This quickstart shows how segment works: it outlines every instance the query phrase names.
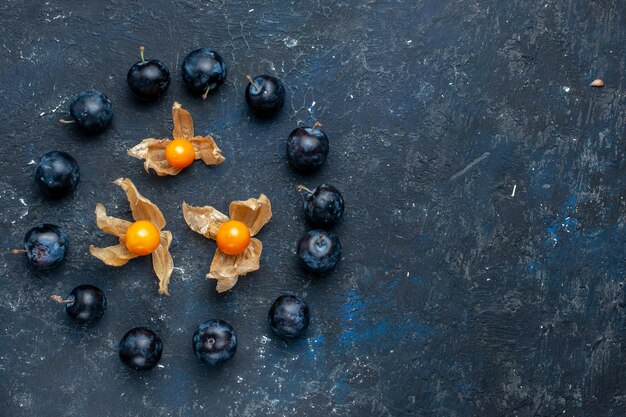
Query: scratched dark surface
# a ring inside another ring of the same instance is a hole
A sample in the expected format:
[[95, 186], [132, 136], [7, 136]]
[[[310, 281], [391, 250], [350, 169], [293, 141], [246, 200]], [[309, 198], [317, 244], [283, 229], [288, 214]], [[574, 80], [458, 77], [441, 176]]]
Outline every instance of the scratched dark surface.
[[[624, 416], [626, 408], [625, 271], [625, 73], [626, 15], [620, 0], [506, 1], [319, 2], [81, 1], [3, 1], [0, 5], [0, 152], [0, 233], [2, 237], [0, 292], [0, 410], [1, 416], [189, 416]], [[261, 270], [241, 279], [233, 291], [219, 296], [205, 278], [215, 245], [187, 228], [180, 212], [181, 201], [226, 209], [229, 202], [262, 194], [270, 196], [275, 216], [259, 236], [264, 245]], [[105, 246], [115, 240], [96, 229], [93, 212], [96, 202], [105, 202], [111, 215], [131, 218], [123, 192], [110, 182], [121, 176], [132, 178], [141, 192], [160, 206], [176, 239], [171, 250], [176, 264], [168, 297], [158, 297], [149, 259], [136, 260], [121, 268], [106, 267], [88, 254], [89, 243]], [[344, 258], [334, 273], [317, 278], [300, 270], [294, 255], [295, 241], [307, 229], [294, 187], [300, 183], [311, 186], [327, 181], [343, 191], [347, 206], [344, 222], [334, 229], [344, 245]], [[193, 166], [177, 177], [159, 178], [144, 171], [125, 151], [145, 137], [168, 137], [171, 131], [170, 108], [176, 99], [194, 114], [197, 132], [214, 134], [227, 159], [220, 167]], [[23, 256], [9, 255], [7, 249], [21, 245], [26, 230], [41, 222], [56, 223], [68, 231], [72, 247], [64, 265], [49, 274], [30, 270]], [[309, 178], [296, 175], [283, 157], [286, 137], [295, 126], [320, 120], [331, 141], [330, 157], [323, 169]], [[186, 94], [179, 75], [183, 56], [196, 47], [212, 47], [223, 55], [230, 69], [226, 84], [205, 102]], [[76, 193], [57, 202], [44, 198], [33, 182], [34, 161], [50, 150], [66, 150], [78, 160], [83, 175]], [[190, 339], [198, 323], [210, 318], [224, 318], [238, 330], [240, 348], [232, 361], [217, 369], [206, 369], [193, 355]], [[95, 138], [56, 123], [66, 114], [70, 97], [89, 87], [100, 89], [112, 100], [116, 111], [111, 128]], [[284, 291], [304, 295], [312, 311], [312, 323], [306, 338], [287, 344], [273, 337], [265, 318], [272, 300]], [[146, 57], [162, 59], [172, 71], [172, 85], [163, 100], [151, 105], [134, 100], [126, 85], [126, 71], [137, 59], [137, 46], [146, 45]], [[152, 326], [164, 339], [162, 366], [144, 374], [126, 370], [117, 358], [117, 342], [128, 329], [138, 325]], [[82, 282], [100, 286], [110, 302], [102, 322], [89, 329], [75, 328], [48, 295], [65, 294]], [[284, 112], [269, 122], [250, 117], [243, 98], [246, 74], [271, 73], [283, 79], [289, 91]], [[602, 90], [587, 87], [598, 76], [607, 82]]]

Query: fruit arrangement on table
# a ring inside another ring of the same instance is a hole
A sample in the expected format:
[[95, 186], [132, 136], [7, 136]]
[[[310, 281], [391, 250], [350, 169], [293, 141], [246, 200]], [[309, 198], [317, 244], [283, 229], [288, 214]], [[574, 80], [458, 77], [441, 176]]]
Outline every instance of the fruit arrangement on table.
[[[259, 269], [263, 245], [256, 236], [273, 216], [269, 197], [262, 194], [257, 198], [230, 202], [228, 217], [212, 206], [194, 207], [182, 201], [182, 214], [187, 225], [194, 231], [216, 242], [217, 247], [206, 278], [217, 280], [217, 292], [231, 291], [240, 277]], [[165, 229], [166, 221], [160, 209], [138, 191], [130, 179], [120, 178], [114, 181], [126, 194], [134, 221], [109, 216], [104, 205], [97, 203], [95, 207], [96, 227], [118, 239], [118, 244], [102, 248], [90, 245], [89, 252], [108, 266], [121, 267], [134, 258], [151, 255], [153, 268], [158, 281], [158, 294], [169, 295], [169, 285], [174, 265], [169, 249], [173, 239], [172, 233]], [[171, 138], [162, 139], [148, 138], [128, 150], [128, 155], [143, 161], [146, 172], [154, 171], [158, 176], [176, 175], [198, 159], [208, 165], [223, 164], [225, 160], [213, 136], [196, 136], [191, 114], [175, 101], [172, 108], [173, 131]], [[338, 236], [327, 229], [340, 221], [344, 211], [343, 195], [330, 184], [322, 184], [311, 190], [301, 185], [296, 188], [302, 193], [305, 218], [315, 229], [309, 231], [297, 242], [296, 252], [303, 268], [314, 273], [326, 273], [332, 270], [342, 258], [342, 248]], [[218, 53], [208, 48], [200, 48], [189, 53], [183, 61], [181, 69], [184, 84], [192, 94], [207, 99], [210, 92], [224, 83], [228, 70], [227, 64]], [[35, 181], [43, 193], [50, 198], [60, 199], [73, 192], [81, 179], [77, 160], [63, 151], [53, 151], [42, 156], [35, 168]], [[33, 268], [45, 270], [58, 267], [64, 260], [68, 247], [68, 236], [59, 226], [44, 223], [29, 230], [24, 239], [24, 249], [13, 249], [13, 253], [25, 253], [28, 261]], [[329, 150], [329, 138], [316, 121], [311, 127], [298, 127], [289, 134], [286, 146], [286, 157], [293, 168], [302, 173], [312, 173], [325, 163]], [[192, 338], [193, 351], [200, 361], [213, 366], [232, 358], [237, 349], [237, 332], [225, 320], [211, 319], [200, 324]], [[61, 123], [72, 124], [89, 133], [96, 134], [106, 129], [111, 123], [114, 111], [111, 101], [100, 91], [90, 90], [79, 93], [71, 102], [69, 108], [71, 119], [60, 119]], [[119, 356], [122, 363], [133, 370], [150, 370], [159, 363], [163, 350], [163, 341], [154, 331], [146, 327], [137, 327], [128, 331], [119, 342]], [[282, 294], [275, 299], [268, 312], [268, 321], [273, 332], [283, 340], [304, 336], [310, 323], [309, 308], [302, 297], [292, 294]], [[105, 314], [108, 300], [102, 290], [90, 284], [76, 286], [67, 296], [52, 295], [51, 299], [63, 305], [68, 316], [78, 325], [93, 325]], [[140, 99], [148, 101], [162, 98], [170, 84], [170, 71], [164, 63], [154, 59], [146, 60], [141, 46], [141, 59], [130, 68], [127, 77], [128, 88]], [[284, 104], [286, 91], [282, 82], [274, 76], [263, 74], [255, 77], [247, 76], [244, 98], [251, 111], [258, 117], [270, 118], [280, 112]]]

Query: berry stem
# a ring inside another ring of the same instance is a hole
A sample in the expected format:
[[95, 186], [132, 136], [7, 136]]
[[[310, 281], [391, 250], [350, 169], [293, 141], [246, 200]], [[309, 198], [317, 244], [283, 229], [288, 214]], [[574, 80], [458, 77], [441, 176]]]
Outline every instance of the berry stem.
[[11, 252], [12, 254], [16, 254], [25, 253], [28, 251], [24, 249], [12, 249]]
[[321, 122], [317, 121], [314, 123], [312, 128], [314, 129], [322, 126]]
[[322, 233], [320, 233], [315, 242], [315, 243], [317, 247], [321, 247], [323, 242], [323, 239], [324, 237]]
[[250, 75], [246, 75], [246, 78], [250, 83], [256, 90], [260, 90], [261, 89], [259, 85], [255, 83], [253, 79]]
[[143, 62], [145, 62], [144, 53], [145, 49], [144, 46], [140, 46], [139, 48], [141, 60]]
[[211, 85], [207, 86], [206, 90], [202, 96], [202, 99], [205, 100], [207, 99], [209, 91], [210, 91], [210, 86]]
[[70, 124], [75, 123], [75, 120], [69, 120], [61, 119], [60, 118], [59, 123], [64, 124]]
[[297, 191], [300, 192], [305, 191], [309, 193], [312, 193], [313, 191], [306, 187], [302, 185], [298, 185], [296, 188]]
[[50, 298], [56, 302], [63, 304], [65, 304], [73, 302], [73, 300], [67, 300], [57, 295], [51, 295]]

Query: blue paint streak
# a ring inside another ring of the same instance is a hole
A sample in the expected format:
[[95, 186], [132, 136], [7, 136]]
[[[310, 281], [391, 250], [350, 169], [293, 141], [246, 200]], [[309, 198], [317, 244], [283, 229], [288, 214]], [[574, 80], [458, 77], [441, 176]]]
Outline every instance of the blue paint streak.
[[534, 259], [529, 262], [529, 264], [528, 268], [529, 272], [533, 272], [541, 268], [541, 262], [538, 260]]
[[[390, 350], [398, 348], [400, 344], [412, 341], [422, 341], [427, 339], [438, 332], [437, 328], [423, 323], [413, 316], [405, 316], [396, 322], [390, 321], [393, 314], [385, 314], [385, 306], [392, 306], [388, 299], [397, 297], [398, 285], [391, 285], [392, 289], [383, 293], [384, 295], [375, 296], [366, 300], [362, 299], [358, 292], [351, 290], [347, 291], [345, 296], [347, 300], [341, 308], [342, 326], [344, 330], [338, 337], [337, 351], [343, 352], [355, 349], [372, 353], [381, 350]], [[388, 281], [385, 286], [390, 287]]]
[[548, 238], [548, 242], [553, 246], [556, 246], [560, 239], [566, 237], [570, 238], [574, 235], [578, 235], [577, 231], [578, 221], [574, 216], [576, 201], [575, 196], [572, 194], [560, 212], [550, 220], [544, 222], [546, 229], [546, 234]]

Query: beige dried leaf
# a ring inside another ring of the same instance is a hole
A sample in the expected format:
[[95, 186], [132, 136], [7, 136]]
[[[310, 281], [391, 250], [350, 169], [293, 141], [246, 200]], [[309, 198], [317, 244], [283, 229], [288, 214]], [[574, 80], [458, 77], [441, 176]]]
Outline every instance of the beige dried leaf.
[[601, 79], [595, 79], [595, 80], [591, 82], [590, 86], [593, 87], [603, 87], [605, 84], [603, 80]]
[[159, 139], [148, 138], [143, 140], [143, 141], [129, 150], [128, 149], [128, 154], [133, 157], [144, 161], [144, 168], [148, 173], [151, 168], [158, 176], [177, 175], [181, 170], [181, 169], [173, 167], [167, 161], [165, 154], [165, 149], [167, 145], [172, 140], [166, 139], [157, 140]]
[[169, 252], [169, 248], [172, 241], [172, 234], [168, 231], [163, 231], [161, 234], [161, 242], [159, 246], [152, 254], [152, 261], [154, 270], [159, 282], [159, 294], [165, 295], [169, 295], [168, 287], [171, 275], [174, 267], [172, 258]]
[[97, 226], [106, 233], [118, 237], [122, 243], [123, 242], [126, 231], [131, 224], [131, 222], [113, 217], [107, 216], [105, 207], [102, 204], [98, 203], [95, 210]]
[[206, 137], [197, 136], [191, 139], [191, 142], [194, 148], [195, 152], [195, 160], [201, 159], [205, 164], [210, 165], [214, 165], [221, 164], [226, 159], [221, 155], [221, 150], [216, 144], [213, 138], [209, 135], [205, 136]]
[[211, 239], [215, 239], [217, 231], [222, 224], [228, 220], [228, 217], [214, 208], [209, 206], [199, 207], [189, 206], [187, 203], [183, 202], [182, 207], [183, 215], [186, 222], [193, 231]]
[[138, 192], [135, 186], [130, 179], [120, 178], [114, 181], [114, 183], [122, 188], [126, 193], [130, 206], [133, 217], [135, 221], [143, 220], [147, 220], [151, 222], [160, 230], [165, 226], [166, 222], [162, 213], [156, 205]]
[[[192, 116], [187, 110], [183, 109], [179, 103], [175, 102], [172, 111], [172, 116], [174, 125], [173, 134], [174, 139], [180, 138], [190, 140], [195, 150], [194, 160], [201, 160], [207, 165], [215, 165], [223, 163], [225, 159], [221, 154], [221, 150], [210, 135], [204, 137], [200, 136], [194, 136], [194, 130]], [[126, 152], [131, 156], [144, 161], [144, 169], [149, 172], [150, 169], [154, 170], [157, 175], [161, 176], [172, 175], [176, 175], [182, 171], [182, 169], [172, 167], [168, 162], [165, 155], [165, 150], [171, 139], [161, 139], [147, 138]]]
[[172, 135], [174, 139], [183, 138], [190, 140], [194, 137], [194, 131], [193, 120], [191, 114], [187, 110], [183, 109], [180, 103], [175, 102], [172, 109], [172, 116], [174, 127]]
[[243, 201], [235, 201], [230, 204], [229, 212], [231, 220], [237, 220], [243, 222], [250, 230], [252, 236], [256, 235], [264, 225], [268, 223], [272, 216], [271, 204], [268, 198], [262, 193], [258, 199], [253, 198]]
[[242, 254], [236, 255], [226, 255], [218, 248], [215, 253], [209, 272], [206, 277], [210, 279], [216, 279], [218, 282], [216, 288], [218, 292], [223, 292], [231, 289], [237, 283], [238, 277], [259, 269], [260, 265], [260, 258], [262, 251], [262, 242], [255, 238], [252, 238], [249, 246]]
[[123, 243], [120, 243], [116, 245], [103, 248], [99, 248], [92, 245], [89, 248], [90, 253], [107, 265], [112, 266], [120, 266], [125, 265], [128, 261], [137, 257], [138, 256], [129, 251]]

